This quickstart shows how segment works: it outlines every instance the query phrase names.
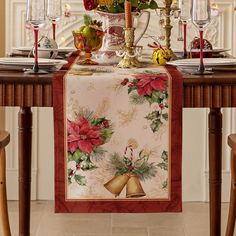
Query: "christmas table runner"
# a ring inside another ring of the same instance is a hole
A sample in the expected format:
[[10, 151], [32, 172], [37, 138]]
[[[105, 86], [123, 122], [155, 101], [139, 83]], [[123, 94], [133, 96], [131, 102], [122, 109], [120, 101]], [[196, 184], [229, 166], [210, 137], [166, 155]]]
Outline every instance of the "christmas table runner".
[[181, 166], [182, 144], [182, 81], [180, 73], [172, 67], [157, 67], [147, 64], [146, 68], [121, 69], [111, 66], [81, 66], [74, 63], [66, 74], [57, 74], [54, 79], [53, 86], [55, 137], [55, 212], [148, 212], [181, 211], [182, 207], [181, 200]]

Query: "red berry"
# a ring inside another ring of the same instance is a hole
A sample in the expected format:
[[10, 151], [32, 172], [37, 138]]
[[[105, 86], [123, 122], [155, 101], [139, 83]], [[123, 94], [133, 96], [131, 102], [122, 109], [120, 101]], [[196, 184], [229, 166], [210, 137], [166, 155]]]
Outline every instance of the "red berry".
[[128, 78], [125, 78], [121, 83], [121, 85], [125, 86], [129, 81]]
[[130, 165], [129, 167], [128, 165], [128, 171], [131, 172], [133, 171], [134, 167]]
[[108, 128], [109, 126], [109, 121], [108, 120], [104, 120], [103, 122], [104, 128]]
[[164, 109], [164, 105], [162, 103], [160, 104], [159, 105], [160, 109]]

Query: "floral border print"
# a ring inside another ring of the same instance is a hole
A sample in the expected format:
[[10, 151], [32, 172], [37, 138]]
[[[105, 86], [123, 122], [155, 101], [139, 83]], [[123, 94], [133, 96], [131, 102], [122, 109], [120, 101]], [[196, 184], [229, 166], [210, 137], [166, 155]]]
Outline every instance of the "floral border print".
[[147, 70], [142, 73], [133, 75], [134, 78], [132, 79], [125, 78], [120, 84], [124, 86], [128, 85], [128, 93], [130, 96], [130, 102], [136, 105], [141, 104], [148, 102], [150, 106], [155, 104], [158, 106], [154, 106], [154, 110], [145, 116], [145, 120], [146, 119], [150, 121], [150, 127], [153, 133], [157, 132], [164, 123], [168, 121], [168, 112], [164, 109], [168, 108], [168, 90], [167, 92], [168, 84], [168, 76], [165, 74], [158, 74]]
[[93, 112], [87, 111], [81, 111], [78, 115], [77, 113], [75, 121], [67, 120], [67, 127], [68, 157], [68, 184], [75, 182], [79, 185], [83, 186], [87, 184], [86, 178], [82, 172], [91, 171], [97, 168], [96, 163], [99, 159], [103, 158], [106, 151], [102, 148], [102, 144], [108, 143], [113, 133], [112, 122], [104, 117], [99, 118], [95, 116]]

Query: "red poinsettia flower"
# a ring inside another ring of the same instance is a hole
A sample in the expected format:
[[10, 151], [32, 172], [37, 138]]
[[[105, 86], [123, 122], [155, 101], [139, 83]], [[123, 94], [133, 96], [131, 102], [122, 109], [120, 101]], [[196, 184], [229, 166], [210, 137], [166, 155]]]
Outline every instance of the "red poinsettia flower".
[[137, 75], [134, 75], [135, 78], [139, 80], [136, 85], [137, 87], [137, 91], [140, 96], [144, 96], [146, 95], [151, 96], [153, 90], [161, 91], [165, 91], [167, 86], [167, 76], [163, 75], [147, 74], [141, 74]]
[[83, 0], [84, 6], [85, 9], [89, 11], [95, 9], [96, 8], [98, 4], [97, 5], [97, 0]]
[[101, 132], [99, 131], [99, 127], [95, 126], [91, 126], [87, 120], [83, 117], [80, 117], [78, 120], [74, 121], [69, 121], [68, 119], [68, 139], [67, 137], [68, 145], [68, 149], [70, 152], [74, 152], [78, 148], [83, 152], [90, 154], [92, 152], [92, 148], [95, 147], [102, 145], [104, 142], [101, 138]]

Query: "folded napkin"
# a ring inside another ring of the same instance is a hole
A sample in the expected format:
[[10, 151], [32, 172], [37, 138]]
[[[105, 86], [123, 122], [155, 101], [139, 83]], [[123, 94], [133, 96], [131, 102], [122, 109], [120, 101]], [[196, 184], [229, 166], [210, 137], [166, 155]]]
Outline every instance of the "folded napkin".
[[[56, 212], [146, 212], [181, 211], [182, 207], [181, 200], [181, 162], [182, 140], [182, 79], [180, 73], [171, 66], [157, 68], [151, 65], [146, 68], [130, 69], [121, 69], [111, 66], [79, 66], [75, 62], [65, 74], [58, 73], [53, 80], [55, 139], [55, 205]], [[71, 62], [76, 61], [75, 57], [71, 58]]]

